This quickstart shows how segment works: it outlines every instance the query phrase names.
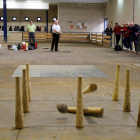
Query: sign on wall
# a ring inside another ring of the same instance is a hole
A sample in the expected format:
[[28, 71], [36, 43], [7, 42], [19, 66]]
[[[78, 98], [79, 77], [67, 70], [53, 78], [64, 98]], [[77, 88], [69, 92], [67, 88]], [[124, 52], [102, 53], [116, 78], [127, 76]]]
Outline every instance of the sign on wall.
[[70, 25], [70, 28], [73, 29], [74, 29], [74, 25]]
[[85, 23], [81, 22], [83, 23], [77, 23], [77, 29], [87, 29], [87, 23]]
[[[4, 31], [0, 31], [0, 35], [4, 35]], [[9, 35], [9, 31], [7, 31], [7, 35]]]
[[4, 35], [4, 32], [2, 31], [0, 31], [0, 35]]

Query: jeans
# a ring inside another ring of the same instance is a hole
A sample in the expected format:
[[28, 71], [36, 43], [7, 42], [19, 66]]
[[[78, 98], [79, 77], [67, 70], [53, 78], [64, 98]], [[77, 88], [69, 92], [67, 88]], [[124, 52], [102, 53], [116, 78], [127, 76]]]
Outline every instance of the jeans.
[[35, 42], [35, 33], [33, 32], [29, 32], [29, 45], [31, 45], [31, 38], [33, 41], [34, 44]]
[[129, 49], [129, 47], [131, 51], [132, 50], [131, 37], [125, 37], [123, 41], [125, 47]]

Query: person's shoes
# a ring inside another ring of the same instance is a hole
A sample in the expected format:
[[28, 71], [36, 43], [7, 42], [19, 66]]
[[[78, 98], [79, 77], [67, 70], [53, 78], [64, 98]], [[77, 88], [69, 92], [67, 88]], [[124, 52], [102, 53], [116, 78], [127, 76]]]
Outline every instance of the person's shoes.
[[54, 51], [57, 52], [59, 52], [59, 50]]

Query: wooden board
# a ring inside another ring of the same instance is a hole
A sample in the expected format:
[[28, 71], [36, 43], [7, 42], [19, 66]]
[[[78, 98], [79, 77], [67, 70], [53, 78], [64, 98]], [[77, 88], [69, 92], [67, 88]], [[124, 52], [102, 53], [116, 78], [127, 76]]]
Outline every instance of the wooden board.
[[70, 33], [62, 33], [61, 36], [88, 36], [90, 34], [82, 34]]
[[91, 34], [91, 36], [96, 36], [98, 34]]
[[52, 33], [47, 33], [45, 34], [50, 36], [51, 35], [52, 37]]
[[102, 41], [102, 38], [98, 38], [96, 39]]
[[102, 37], [102, 35], [98, 35], [97, 33], [97, 37]]
[[103, 42], [110, 43], [112, 42], [109, 40], [103, 39]]
[[98, 39], [95, 37], [91, 37], [91, 39]]
[[28, 35], [29, 33], [28, 32], [26, 33], [23, 32], [23, 35]]
[[63, 39], [72, 39], [79, 40], [77, 39], [83, 40], [83, 39], [87, 40], [87, 37], [60, 37]]
[[47, 35], [47, 33], [35, 33], [35, 35]]
[[41, 38], [39, 39], [44, 38], [46, 39], [46, 36], [35, 36], [35, 38]]
[[96, 41], [97, 43], [102, 44], [102, 41]]
[[105, 36], [104, 34], [103, 38], [111, 39], [111, 36]]

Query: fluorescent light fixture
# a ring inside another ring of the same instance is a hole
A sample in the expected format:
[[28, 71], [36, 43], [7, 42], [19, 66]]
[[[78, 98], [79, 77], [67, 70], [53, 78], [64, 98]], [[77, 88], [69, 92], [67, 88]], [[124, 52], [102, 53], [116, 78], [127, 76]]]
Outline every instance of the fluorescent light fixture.
[[12, 17], [12, 20], [15, 21], [16, 21], [17, 18], [16, 17]]
[[37, 17], [37, 21], [41, 21], [41, 17]]
[[3, 17], [0, 17], [0, 20], [3, 20]]
[[43, 1], [26, 1], [29, 3], [41, 3]]
[[25, 21], [29, 21], [29, 17], [25, 17]]

